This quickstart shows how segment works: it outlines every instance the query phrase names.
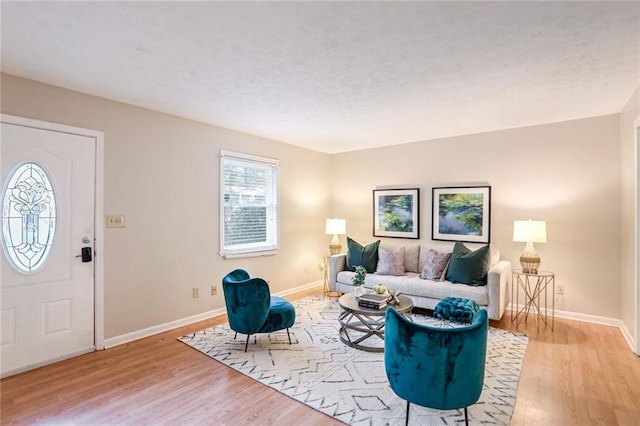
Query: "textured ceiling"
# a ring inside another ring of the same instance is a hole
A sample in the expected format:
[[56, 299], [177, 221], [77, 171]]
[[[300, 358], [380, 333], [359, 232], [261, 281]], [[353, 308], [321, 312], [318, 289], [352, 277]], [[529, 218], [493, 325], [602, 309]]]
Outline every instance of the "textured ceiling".
[[640, 82], [640, 3], [586, 2], [69, 2], [1, 2], [2, 71], [43, 82], [330, 153], [608, 114], [619, 112]]

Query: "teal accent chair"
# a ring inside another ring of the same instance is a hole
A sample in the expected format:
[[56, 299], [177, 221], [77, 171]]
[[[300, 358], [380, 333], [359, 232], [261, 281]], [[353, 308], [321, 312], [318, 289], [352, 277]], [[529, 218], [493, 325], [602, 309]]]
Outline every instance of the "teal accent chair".
[[269, 333], [286, 329], [290, 345], [292, 341], [288, 330], [295, 322], [295, 310], [292, 304], [284, 298], [270, 295], [270, 291], [267, 282], [260, 278], [251, 278], [248, 272], [243, 269], [236, 269], [225, 276], [222, 281], [224, 296], [230, 327], [235, 333], [234, 340], [238, 333], [248, 334], [245, 346], [246, 353], [250, 335], [258, 333]]
[[391, 388], [398, 396], [407, 401], [405, 425], [409, 423], [409, 409], [411, 403], [434, 409], [447, 410], [464, 408], [465, 422], [468, 426], [467, 407], [477, 402], [483, 387], [488, 329], [488, 319], [486, 310], [481, 310], [476, 313], [470, 325], [462, 327], [450, 328], [434, 327], [416, 323], [409, 320], [390, 307], [385, 314], [385, 369]]

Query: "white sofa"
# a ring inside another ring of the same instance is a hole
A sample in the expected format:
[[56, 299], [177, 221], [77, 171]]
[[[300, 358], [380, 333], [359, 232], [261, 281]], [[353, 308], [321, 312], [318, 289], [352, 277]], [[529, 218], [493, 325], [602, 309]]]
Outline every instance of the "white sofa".
[[[510, 284], [511, 276], [511, 262], [504, 260], [500, 260], [500, 254], [498, 249], [491, 247], [491, 263], [487, 278], [487, 286], [474, 286], [446, 281], [433, 281], [420, 278], [420, 273], [425, 260], [427, 251], [431, 249], [444, 253], [452, 251], [453, 244], [433, 242], [428, 242], [399, 244], [382, 241], [381, 247], [392, 248], [398, 245], [403, 245], [405, 250], [405, 275], [401, 276], [382, 275], [370, 273], [366, 275], [364, 287], [370, 289], [377, 284], [383, 284], [391, 291], [397, 291], [411, 298], [415, 306], [420, 308], [433, 309], [442, 298], [449, 297], [456, 297], [474, 300], [481, 308], [486, 309], [490, 319], [499, 320], [504, 313], [507, 303], [507, 289]], [[329, 262], [329, 285], [331, 290], [343, 293], [352, 292], [354, 288], [351, 281], [355, 272], [345, 271], [346, 263], [346, 253], [331, 256]], [[464, 243], [471, 249], [475, 249], [481, 245]]]

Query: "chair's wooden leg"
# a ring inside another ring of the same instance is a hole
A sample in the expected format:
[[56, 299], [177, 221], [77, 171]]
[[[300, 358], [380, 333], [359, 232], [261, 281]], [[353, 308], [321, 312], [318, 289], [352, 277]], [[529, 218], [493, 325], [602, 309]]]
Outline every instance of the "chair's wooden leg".
[[248, 344], [250, 336], [248, 333], [245, 345], [245, 349], [244, 352], [247, 352]]
[[237, 337], [237, 332], [235, 332], [234, 339], [234, 341]]
[[408, 426], [409, 422], [409, 417], [410, 403], [411, 402], [407, 401], [406, 413], [406, 417], [405, 426]]
[[288, 327], [286, 330], [288, 335], [289, 343], [291, 346], [291, 340], [290, 335]]
[[465, 425], [468, 426], [469, 422], [468, 424], [468, 414], [467, 407], [464, 408], [465, 420]]

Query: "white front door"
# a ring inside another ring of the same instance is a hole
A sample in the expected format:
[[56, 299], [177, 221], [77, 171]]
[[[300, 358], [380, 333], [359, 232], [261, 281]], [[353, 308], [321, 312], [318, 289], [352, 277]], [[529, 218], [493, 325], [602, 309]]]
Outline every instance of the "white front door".
[[3, 122], [1, 129], [2, 252], [0, 293], [1, 303], [1, 376], [5, 376], [96, 349], [94, 331], [95, 274], [93, 259], [80, 257], [83, 248], [92, 255], [96, 237], [95, 224], [96, 139], [92, 137]]

